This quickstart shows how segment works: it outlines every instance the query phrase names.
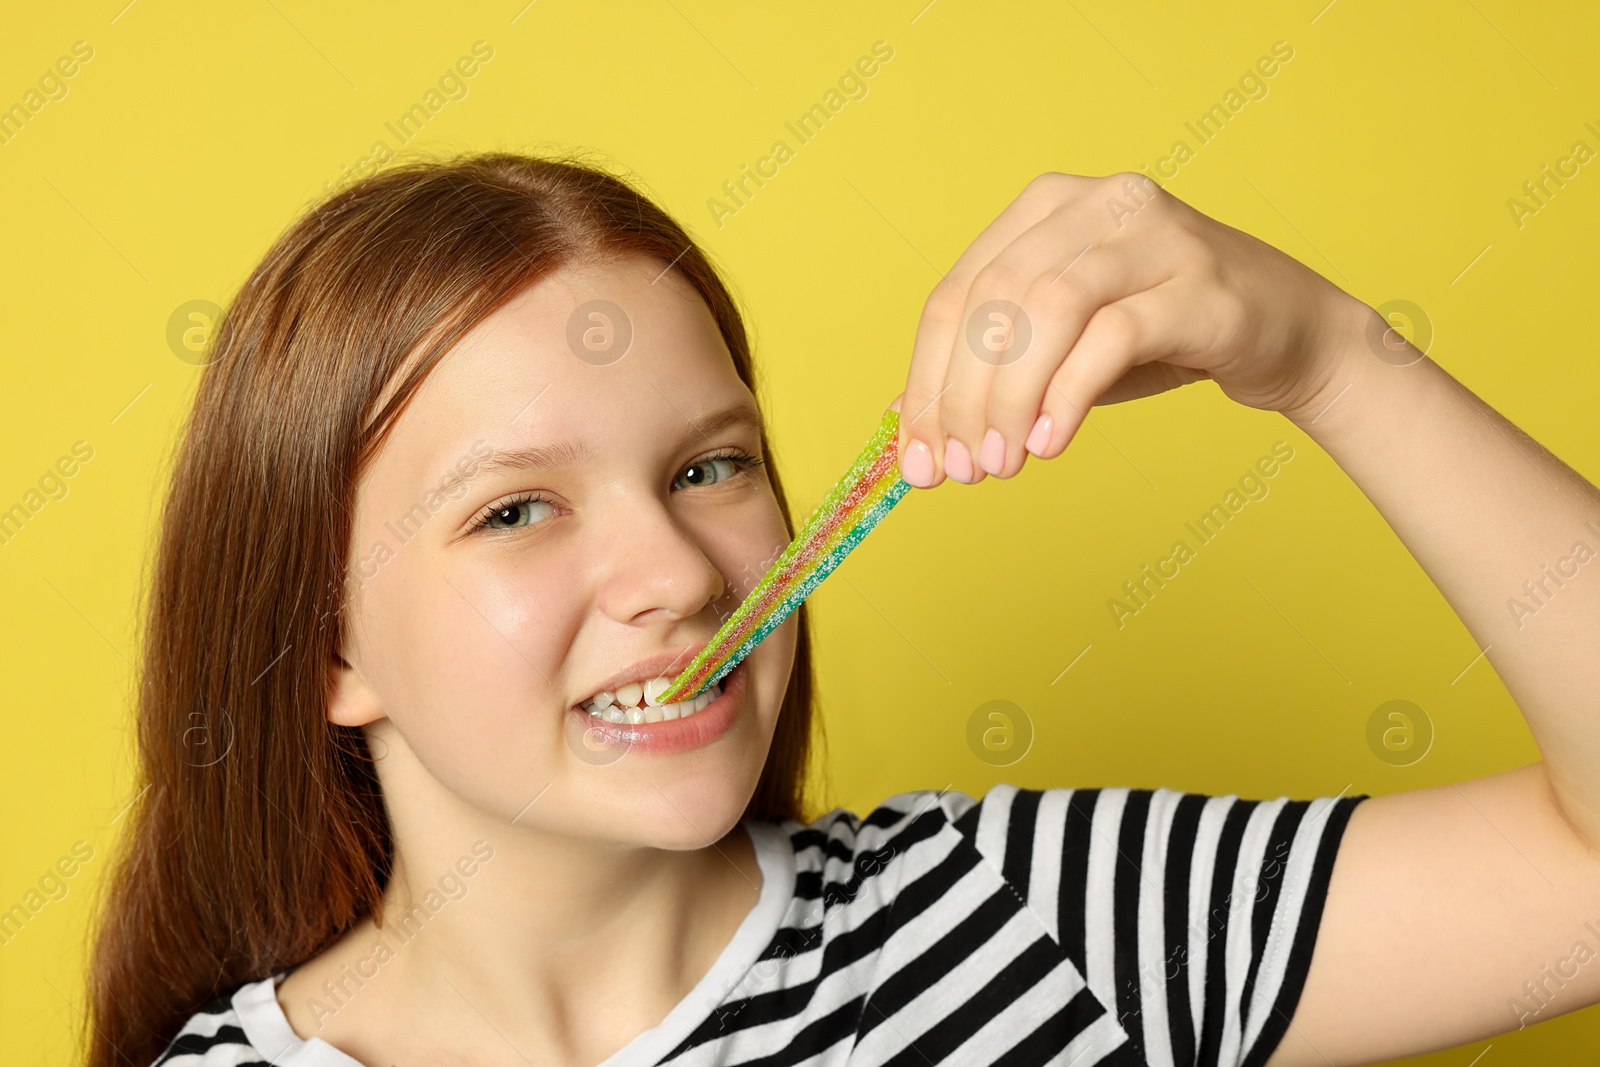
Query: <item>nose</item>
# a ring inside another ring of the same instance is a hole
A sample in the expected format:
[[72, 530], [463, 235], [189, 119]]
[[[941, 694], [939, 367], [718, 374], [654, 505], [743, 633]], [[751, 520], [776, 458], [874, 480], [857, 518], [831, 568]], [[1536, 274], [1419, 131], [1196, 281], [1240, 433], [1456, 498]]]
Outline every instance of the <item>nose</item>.
[[658, 613], [662, 620], [690, 619], [725, 593], [726, 579], [704, 552], [695, 537], [678, 522], [660, 501], [641, 502], [634, 498], [621, 508], [621, 513], [603, 520], [612, 526], [604, 540], [607, 562], [599, 597], [599, 610], [620, 622], [630, 624], [651, 621]]

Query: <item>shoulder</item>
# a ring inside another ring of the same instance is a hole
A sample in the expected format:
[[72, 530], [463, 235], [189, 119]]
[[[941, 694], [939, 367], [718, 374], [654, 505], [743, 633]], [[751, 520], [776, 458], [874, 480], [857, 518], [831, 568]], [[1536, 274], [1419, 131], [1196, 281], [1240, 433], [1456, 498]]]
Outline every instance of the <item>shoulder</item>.
[[1367, 795], [1253, 799], [1161, 788], [1108, 787], [1034, 790], [1001, 782], [978, 800], [961, 796], [940, 798], [953, 830], [1024, 903], [1082, 973], [1091, 990], [1129, 1033], [1135, 1052], [1159, 1051], [1151, 1062], [1259, 1062], [1280, 1040], [1305, 981], [1336, 854], [1352, 811]]
[[[844, 904], [871, 906], [893, 900], [899, 890], [937, 867], [951, 872], [981, 863], [966, 830], [983, 801], [969, 794], [948, 788], [912, 790], [893, 794], [872, 807], [854, 810], [839, 806], [806, 823], [788, 819], [779, 824], [794, 852], [795, 898], [816, 903], [816, 911]], [[996, 786], [994, 791], [1012, 787]]]
[[1258, 900], [1287, 887], [1297, 904], [1309, 897], [1314, 913], [1351, 812], [1367, 795], [1250, 799], [1234, 794], [1214, 795], [1167, 788], [1110, 787], [1030, 789], [999, 782], [980, 799], [948, 794], [938, 802], [956, 832], [1014, 887], [1081, 956], [1083, 947], [1075, 932], [1056, 929], [1067, 897], [1133, 908], [1142, 899], [1148, 906], [1165, 897], [1201, 912], [1203, 901], [1226, 906], [1256, 894]]
[[1223, 837], [1226, 848], [1275, 846], [1279, 860], [1291, 845], [1336, 844], [1352, 810], [1367, 794], [1295, 798], [1247, 799], [1235, 794], [1213, 795], [1169, 788], [1107, 787], [1032, 789], [999, 782], [980, 798], [946, 791], [938, 796], [937, 805], [954, 828], [992, 862], [1014, 867], [1019, 854], [1073, 847], [1107, 850], [1164, 847], [1182, 839]]
[[793, 846], [800, 869], [821, 868], [830, 861], [884, 863], [890, 856], [937, 837], [948, 829], [953, 820], [979, 802], [973, 797], [957, 791], [920, 789], [895, 794], [863, 812], [837, 807], [804, 824], [792, 819], [781, 824]]
[[951, 827], [951, 812], [974, 802], [972, 797], [946, 790], [923, 789], [894, 794], [868, 810], [837, 807], [807, 822], [789, 818], [773, 824], [786, 838], [793, 853], [795, 906], [810, 917], [791, 916], [791, 921], [802, 925], [819, 923], [825, 912], [844, 905], [872, 910], [893, 900], [897, 888], [903, 881], [907, 856], [925, 864], [929, 858], [948, 852], [959, 836]]
[[1110, 859], [1131, 847], [1130, 862], [1146, 849], [1164, 851], [1181, 840], [1237, 859], [1241, 850], [1268, 864], [1285, 859], [1289, 853], [1328, 852], [1336, 847], [1352, 810], [1367, 794], [1295, 798], [1247, 799], [1235, 794], [1213, 795], [1168, 788], [1107, 787], [1030, 789], [1002, 781], [978, 796], [951, 789], [921, 789], [894, 794], [863, 813], [838, 807], [805, 824], [792, 819], [783, 823], [801, 870], [823, 871], [839, 863], [869, 874], [910, 850], [940, 851], [969, 846], [1006, 875], [1026, 884], [1026, 867], [1064, 852], [1094, 850]]
[[230, 993], [218, 997], [194, 1013], [185, 1023], [164, 1052], [152, 1063], [151, 1067], [248, 1067], [270, 1063], [267, 1057], [250, 1044], [238, 1014], [232, 1002], [234, 994]]

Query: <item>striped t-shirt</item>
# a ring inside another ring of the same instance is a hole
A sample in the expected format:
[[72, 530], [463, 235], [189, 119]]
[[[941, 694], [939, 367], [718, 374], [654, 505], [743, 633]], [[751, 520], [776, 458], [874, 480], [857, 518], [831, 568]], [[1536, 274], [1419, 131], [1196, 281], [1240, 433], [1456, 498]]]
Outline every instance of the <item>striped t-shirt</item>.
[[[1252, 800], [1160, 789], [1100, 788], [1031, 790], [999, 783], [978, 800], [962, 792], [921, 790], [892, 795], [864, 817], [839, 807], [813, 821], [747, 822], [763, 877], [759, 898], [708, 972], [665, 1018], [597, 1066], [860, 1065], [979, 1064], [1142, 1067], [1263, 1064], [1287, 1028], [1306, 977], [1338, 845], [1352, 809], [1368, 795]], [[290, 1027], [274, 993], [281, 974], [248, 984], [194, 1014], [156, 1064], [162, 1067], [213, 1067], [265, 1063], [297, 1067], [367, 1067], [316, 1036], [301, 1038]]]

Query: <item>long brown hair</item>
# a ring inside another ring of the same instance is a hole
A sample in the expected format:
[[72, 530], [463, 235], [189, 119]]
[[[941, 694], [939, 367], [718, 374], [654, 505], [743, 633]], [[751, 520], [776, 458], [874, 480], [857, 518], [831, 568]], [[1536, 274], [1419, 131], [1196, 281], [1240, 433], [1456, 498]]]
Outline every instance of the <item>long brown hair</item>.
[[[95, 935], [85, 1033], [90, 1067], [147, 1067], [194, 1012], [237, 986], [306, 961], [379, 906], [392, 861], [391, 832], [364, 735], [324, 718], [341, 620], [356, 481], [426, 374], [461, 337], [526, 286], [565, 266], [647, 255], [670, 265], [699, 292], [717, 323], [740, 379], [757, 391], [742, 314], [709, 259], [674, 220], [629, 182], [571, 155], [555, 158], [496, 152], [402, 163], [347, 188], [309, 210], [277, 241], [225, 309], [176, 453], [144, 608], [137, 719], [140, 788]], [[800, 607], [796, 657], [770, 753], [744, 815], [758, 819], [809, 818], [806, 773], [813, 732], [810, 621]], [[766, 467], [791, 537], [795, 528], [777, 470]], [[408, 370], [381, 411], [375, 404], [404, 365]]]

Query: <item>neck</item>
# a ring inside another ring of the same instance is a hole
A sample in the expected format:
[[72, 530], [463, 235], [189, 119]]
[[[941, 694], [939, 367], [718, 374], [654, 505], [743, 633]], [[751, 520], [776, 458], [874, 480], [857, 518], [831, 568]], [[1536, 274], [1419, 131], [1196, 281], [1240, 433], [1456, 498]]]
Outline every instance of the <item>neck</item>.
[[[742, 825], [700, 847], [662, 848], [614, 837], [581, 836], [553, 825], [551, 814], [581, 806], [584, 798], [558, 796], [553, 788], [512, 823], [469, 805], [397, 754], [393, 741], [380, 768], [393, 826], [394, 861], [382, 908], [383, 922], [366, 919], [326, 952], [297, 970], [278, 992], [295, 1031], [321, 1037], [366, 1063], [418, 1058], [414, 1039], [397, 1049], [384, 1034], [436, 1034], [442, 1048], [497, 1044], [514, 1061], [596, 1063], [663, 1019], [706, 973], [758, 899], [762, 880], [752, 841]], [[543, 804], [544, 823], [530, 817]]]

